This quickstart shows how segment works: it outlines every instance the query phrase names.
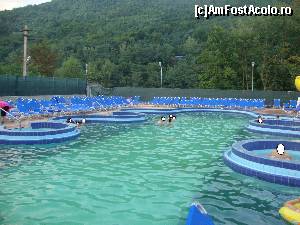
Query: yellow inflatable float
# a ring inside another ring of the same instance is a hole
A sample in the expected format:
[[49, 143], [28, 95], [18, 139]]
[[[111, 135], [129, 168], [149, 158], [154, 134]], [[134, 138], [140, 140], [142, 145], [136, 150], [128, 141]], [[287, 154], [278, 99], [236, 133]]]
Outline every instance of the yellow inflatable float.
[[300, 91], [300, 76], [297, 76], [295, 79], [295, 85], [297, 90]]
[[282, 208], [280, 208], [279, 212], [282, 217], [286, 220], [292, 224], [299, 225], [300, 225], [300, 198], [297, 199], [289, 201], [286, 202]]

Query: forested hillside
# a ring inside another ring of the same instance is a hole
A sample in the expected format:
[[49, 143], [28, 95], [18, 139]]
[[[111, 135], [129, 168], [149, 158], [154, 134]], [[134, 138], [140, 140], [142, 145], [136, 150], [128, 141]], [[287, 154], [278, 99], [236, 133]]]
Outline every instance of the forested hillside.
[[200, 1], [207, 4], [222, 5], [228, 4], [239, 5], [251, 4], [263, 6], [270, 4], [274, 6], [292, 5], [295, 15], [287, 17], [213, 17], [208, 20], [198, 20], [194, 18], [194, 6], [198, 2], [191, 0], [55, 0], [51, 2], [36, 6], [30, 6], [9, 11], [0, 12], [0, 74], [21, 74], [22, 64], [22, 49], [23, 39], [20, 31], [26, 23], [30, 30], [29, 53], [32, 59], [29, 65], [29, 75], [61, 76], [68, 77], [84, 77], [84, 64], [89, 63], [89, 70], [88, 77], [90, 81], [98, 82], [106, 87], [123, 86], [160, 87], [160, 68], [157, 62], [162, 61], [165, 87], [180, 88], [210, 88], [233, 89], [251, 89], [251, 62], [255, 61], [256, 65], [254, 70], [255, 88], [273, 90], [293, 90], [293, 78], [300, 73], [300, 0], [291, 1], [267, 0], [254, 1], [246, 0], [230, 0]]

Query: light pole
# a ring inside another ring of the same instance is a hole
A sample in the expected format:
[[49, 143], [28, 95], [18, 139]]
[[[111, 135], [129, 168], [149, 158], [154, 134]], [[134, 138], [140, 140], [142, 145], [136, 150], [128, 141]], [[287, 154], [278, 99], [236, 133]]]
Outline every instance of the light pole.
[[88, 84], [87, 86], [88, 78], [87, 80], [88, 72], [88, 64], [85, 64], [85, 75], [86, 89], [86, 96], [88, 96]]
[[160, 68], [160, 74], [161, 76], [160, 75], [161, 81], [161, 89], [162, 87], [162, 62], [160, 60], [159, 64]]
[[254, 61], [251, 63], [252, 67], [252, 93], [254, 89], [254, 87], [253, 84], [254, 86], [253, 81], [253, 76], [255, 63]]
[[24, 77], [26, 77], [28, 74], [28, 66], [31, 60], [31, 56], [28, 56], [26, 59], [26, 66], [25, 70], [26, 68], [25, 75]]

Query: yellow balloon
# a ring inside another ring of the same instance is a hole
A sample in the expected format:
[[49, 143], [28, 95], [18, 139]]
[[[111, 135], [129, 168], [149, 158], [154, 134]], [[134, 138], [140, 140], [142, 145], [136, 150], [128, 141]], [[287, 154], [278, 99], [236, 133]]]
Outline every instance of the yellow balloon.
[[295, 85], [297, 90], [300, 91], [300, 76], [297, 76], [295, 79]]

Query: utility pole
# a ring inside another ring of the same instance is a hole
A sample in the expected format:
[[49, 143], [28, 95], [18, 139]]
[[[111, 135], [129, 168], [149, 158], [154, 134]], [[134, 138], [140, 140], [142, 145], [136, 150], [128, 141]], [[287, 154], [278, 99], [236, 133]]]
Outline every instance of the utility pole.
[[28, 61], [27, 54], [28, 38], [29, 34], [29, 30], [27, 26], [28, 25], [25, 25], [23, 31], [22, 29], [24, 40], [24, 49], [23, 64], [23, 77], [25, 78], [27, 75], [27, 65]]

